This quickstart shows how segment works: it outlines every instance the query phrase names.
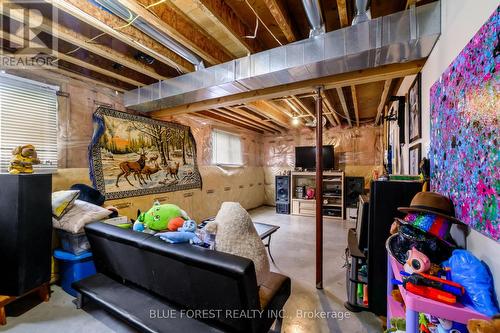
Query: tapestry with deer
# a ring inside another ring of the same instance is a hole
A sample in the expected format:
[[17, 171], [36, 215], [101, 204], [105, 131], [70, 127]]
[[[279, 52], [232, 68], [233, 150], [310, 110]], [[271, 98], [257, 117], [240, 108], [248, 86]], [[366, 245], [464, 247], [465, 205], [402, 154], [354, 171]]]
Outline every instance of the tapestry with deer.
[[94, 132], [89, 151], [90, 173], [91, 179], [95, 187], [109, 199], [113, 199], [197, 188], [201, 188], [201, 178], [197, 165], [195, 141], [189, 127], [175, 123], [160, 121], [107, 108], [99, 107], [93, 115]]

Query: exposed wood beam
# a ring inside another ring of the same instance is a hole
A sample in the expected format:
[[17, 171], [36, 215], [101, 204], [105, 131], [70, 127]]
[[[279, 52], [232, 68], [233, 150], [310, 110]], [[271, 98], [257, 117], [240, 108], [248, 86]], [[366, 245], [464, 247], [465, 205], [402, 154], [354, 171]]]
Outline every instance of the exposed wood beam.
[[351, 92], [353, 101], [355, 117], [356, 122], [356, 126], [360, 127], [359, 126], [359, 111], [358, 106], [357, 95], [355, 85], [351, 85]]
[[264, 0], [264, 2], [286, 38], [288, 42], [294, 42], [296, 39], [291, 21], [291, 19], [287, 10], [284, 3], [280, 0]]
[[46, 67], [46, 69], [63, 75], [78, 80], [96, 85], [100, 85], [114, 90], [122, 93], [126, 91], [122, 88], [113, 85], [84, 76], [80, 74], [74, 73], [65, 69], [54, 67]]
[[332, 114], [327, 114], [325, 115], [333, 127], [334, 126], [340, 126], [341, 122], [337, 115], [332, 102], [329, 95], [322, 89], [321, 92], [323, 100], [323, 102], [327, 107], [328, 111]]
[[226, 2], [222, 0], [194, 0], [205, 13], [213, 16], [217, 22], [219, 22], [218, 26], [225, 31], [227, 35], [231, 37], [232, 40], [246, 50], [246, 53], [255, 53], [262, 50], [262, 46], [258, 43], [256, 39], [245, 38], [244, 36], [253, 35], [254, 32], [244, 23], [240, 19]]
[[[113, 72], [94, 65], [90, 63], [86, 62], [74, 57], [72, 57], [54, 50], [53, 49], [51, 55], [59, 59], [90, 70], [116, 79], [130, 84], [136, 86], [144, 86], [145, 84]], [[6, 40], [10, 41], [12, 43], [20, 45], [20, 46], [25, 45], [25, 40], [15, 35], [8, 33], [4, 31], [0, 30], [0, 38]], [[43, 49], [44, 46], [33, 41], [29, 41], [31, 47]]]
[[350, 120], [349, 110], [346, 102], [345, 97], [343, 93], [342, 87], [337, 87], [336, 90], [339, 97], [340, 102], [344, 113], [349, 126], [350, 127], [352, 127], [351, 118]]
[[349, 23], [347, 11], [346, 0], [337, 0], [337, 6], [339, 17], [340, 24], [341, 28], [343, 28], [349, 25]]
[[244, 117], [222, 108], [218, 108], [220, 109], [216, 109], [216, 112], [221, 114], [226, 115], [250, 126], [260, 129], [267, 132], [275, 134], [277, 131], [273, 129], [263, 125], [259, 122], [255, 122]]
[[306, 106], [297, 96], [293, 95], [291, 97], [293, 101], [307, 113], [312, 117], [314, 118], [315, 117], [313, 111]]
[[378, 125], [381, 116], [383, 111], [384, 111], [384, 107], [387, 101], [388, 93], [391, 85], [392, 79], [387, 79], [384, 83], [384, 87], [379, 104], [377, 110], [377, 115], [375, 121], [375, 125]]
[[152, 57], [165, 64], [178, 69], [183, 72], [190, 72], [194, 70], [194, 66], [186, 60], [131, 25], [119, 30], [116, 29], [123, 26], [127, 23], [118, 17], [104, 10], [100, 10], [88, 1], [74, 0], [45, 0], [57, 8], [105, 33], [138, 50]]
[[244, 92], [222, 97], [209, 99], [178, 106], [167, 109], [151, 112], [152, 117], [160, 117], [166, 115], [175, 115], [204, 110], [209, 108], [229, 106], [239, 104], [245, 104], [264, 99], [267, 100], [287, 95], [295, 95], [309, 92], [315, 87], [322, 85], [327, 89], [332, 89], [338, 87], [361, 84], [411, 75], [419, 72], [425, 62], [425, 59], [415, 61], [381, 66], [373, 68], [308, 80]]
[[275, 122], [279, 125], [288, 128], [290, 125], [290, 118], [285, 115], [281, 109], [271, 102], [260, 100], [259, 100], [246, 104], [245, 106], [253, 111], [271, 119], [271, 120]]
[[[111, 48], [106, 46], [88, 42], [88, 38], [81, 34], [65, 27], [56, 22], [52, 22], [46, 19], [45, 18], [41, 25], [36, 28], [49, 34], [53, 34], [58, 38], [64, 41], [91, 52], [102, 57], [149, 76], [156, 79], [160, 80], [167, 79], [148, 66], [132, 58], [127, 57]], [[10, 10], [5, 10], [8, 8], [17, 9], [22, 8], [8, 1], [4, 1], [0, 7], [0, 13], [20, 22], [24, 22], [24, 18], [21, 16], [22, 11]]]
[[207, 111], [201, 111], [193, 114], [201, 116], [203, 117], [221, 122], [242, 128], [262, 134], [264, 134], [264, 131], [237, 121], [228, 117], [213, 112]]
[[244, 117], [261, 124], [274, 130], [282, 133], [284, 132], [284, 128], [277, 125], [273, 123], [268, 119], [264, 120], [250, 113], [243, 109], [232, 107], [224, 107], [227, 109], [236, 114], [238, 114], [244, 116]]
[[176, 11], [175, 6], [167, 0], [160, 6], [153, 7], [148, 10], [143, 6], [153, 2], [146, 0], [117, 0], [124, 6], [150, 23], [155, 28], [160, 31], [164, 32], [179, 43], [211, 64], [217, 64], [231, 60], [233, 57], [219, 42], [204, 32], [201, 28], [197, 28], [197, 24], [191, 20], [182, 13]]

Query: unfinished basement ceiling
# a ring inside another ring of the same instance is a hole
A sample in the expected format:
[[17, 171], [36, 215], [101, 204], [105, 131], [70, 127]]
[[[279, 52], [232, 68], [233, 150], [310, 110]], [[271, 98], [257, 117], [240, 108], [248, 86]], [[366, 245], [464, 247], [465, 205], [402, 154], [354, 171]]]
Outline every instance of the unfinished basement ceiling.
[[[195, 70], [190, 63], [142, 32], [111, 13], [99, 8], [92, 1], [60, 0], [54, 2], [59, 10], [57, 22], [51, 22], [45, 17], [43, 26], [48, 27], [55, 23], [53, 32], [58, 34], [58, 48], [54, 54], [58, 59], [59, 68], [50, 70], [76, 79], [89, 80], [123, 92], [183, 74]], [[152, 0], [117, 0], [123, 4], [142, 13], [147, 20], [163, 28], [176, 40], [183, 41], [210, 66], [307, 38], [310, 30], [301, 0], [166, 0], [156, 6], [145, 8], [158, 1]], [[290, 127], [291, 115], [307, 114], [312, 109], [314, 101], [309, 92], [287, 97], [287, 102], [270, 99], [244, 105], [235, 104], [203, 110], [209, 113], [230, 118], [255, 128], [280, 132]], [[351, 123], [356, 124], [356, 112], [360, 121], [369, 121], [375, 119], [375, 111], [381, 103], [385, 80], [341, 88]], [[327, 32], [334, 31], [351, 24], [354, 13], [354, 0], [319, 0]], [[388, 15], [407, 8], [414, 3], [418, 6], [432, 1], [371, 0], [370, 5], [373, 18]], [[329, 112], [328, 126], [348, 124], [337, 89], [325, 92], [325, 112]], [[3, 22], [0, 48], [15, 54], [22, 40], [16, 39], [9, 30], [9, 18], [2, 16]], [[3, 8], [19, 6], [40, 9], [43, 13], [48, 9], [38, 4], [16, 3], [3, 0]], [[391, 95], [399, 79], [393, 79], [390, 84], [390, 91], [385, 95]], [[49, 30], [42, 27], [41, 37], [48, 38]], [[259, 20], [259, 26], [255, 34], [257, 16]]]

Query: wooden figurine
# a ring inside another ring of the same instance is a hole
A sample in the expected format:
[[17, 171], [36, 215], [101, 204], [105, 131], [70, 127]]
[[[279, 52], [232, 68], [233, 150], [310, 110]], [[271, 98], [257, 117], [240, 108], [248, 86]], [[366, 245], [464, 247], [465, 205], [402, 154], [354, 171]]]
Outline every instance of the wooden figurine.
[[33, 173], [33, 165], [40, 163], [34, 146], [30, 144], [22, 146], [15, 147], [12, 153], [12, 157], [10, 162], [9, 171], [10, 174]]

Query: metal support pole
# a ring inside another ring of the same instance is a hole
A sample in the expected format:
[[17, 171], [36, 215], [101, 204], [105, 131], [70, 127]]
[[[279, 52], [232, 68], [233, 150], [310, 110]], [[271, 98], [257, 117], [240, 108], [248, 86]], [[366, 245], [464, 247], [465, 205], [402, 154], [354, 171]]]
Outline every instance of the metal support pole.
[[323, 203], [323, 166], [322, 161], [323, 157], [322, 142], [323, 113], [322, 106], [323, 108], [322, 97], [322, 87], [318, 87], [316, 91], [317, 95], [315, 100], [316, 124], [316, 174], [315, 178], [316, 184], [316, 192], [315, 196], [316, 202], [316, 289], [323, 289], [323, 211], [322, 207]]

